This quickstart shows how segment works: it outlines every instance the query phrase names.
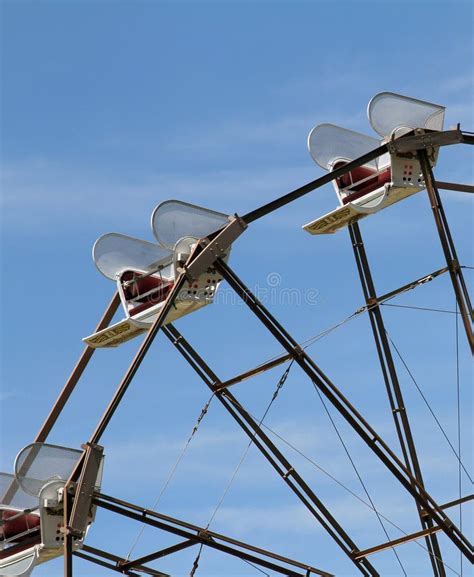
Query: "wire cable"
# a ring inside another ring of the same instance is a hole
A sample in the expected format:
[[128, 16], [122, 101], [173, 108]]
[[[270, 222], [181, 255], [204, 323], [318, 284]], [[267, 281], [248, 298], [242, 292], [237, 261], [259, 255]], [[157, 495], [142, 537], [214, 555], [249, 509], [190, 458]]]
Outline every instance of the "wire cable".
[[[402, 291], [388, 297], [382, 301], [378, 301], [374, 304], [370, 304], [360, 307], [352, 313], [340, 321], [328, 327], [319, 333], [297, 344], [302, 348], [305, 349], [313, 345], [314, 343], [328, 335], [340, 327], [357, 317], [361, 314], [381, 305], [405, 308], [412, 308], [410, 307], [402, 307], [402, 305], [387, 304], [387, 302], [393, 299], [397, 296], [405, 293], [425, 284], [434, 280], [430, 275], [421, 281], [415, 282], [408, 286]], [[262, 366], [267, 364], [279, 358], [282, 354], [278, 354], [255, 366], [253, 370], [257, 370]], [[432, 310], [436, 312], [452, 312], [433, 309]]]
[[444, 313], [455, 314], [459, 315], [460, 313], [459, 312], [443, 309], [437, 309], [433, 308], [423, 307], [404, 305], [391, 304], [387, 303], [382, 303], [383, 306], [410, 309], [426, 311], [433, 312]]
[[[406, 537], [410, 534], [393, 521], [376, 509], [373, 506], [358, 495], [328, 471], [307, 455], [301, 450], [273, 429], [262, 422], [262, 427], [281, 441], [327, 477], [333, 481], [348, 493], [368, 508], [377, 513], [383, 519]], [[457, 571], [441, 559], [438, 560], [448, 569], [458, 577], [462, 577]], [[439, 559], [432, 553], [421, 543], [415, 540], [414, 543], [436, 559]], [[254, 415], [245, 409], [248, 415], [255, 420], [258, 420]], [[234, 400], [228, 399], [235, 405], [241, 408], [243, 407]]]
[[[258, 422], [257, 428], [252, 435], [249, 442], [244, 451], [238, 463], [217, 504], [205, 528], [206, 531], [210, 526], [222, 504], [230, 489], [242, 465], [245, 460], [257, 434], [257, 433], [261, 428], [264, 420], [269, 412], [271, 407], [278, 396], [287, 378], [292, 366], [293, 366], [294, 360], [292, 360], [280, 378], [270, 401], [263, 415]], [[194, 577], [196, 571], [198, 566], [202, 551], [202, 544], [195, 559], [191, 570], [190, 577]]]
[[414, 377], [414, 376], [388, 332], [386, 331], [387, 336], [390, 341], [400, 360], [404, 366], [407, 372], [434, 419], [462, 468], [472, 484], [474, 483], [473, 479], [467, 470], [456, 450], [450, 440], [441, 423], [434, 412], [429, 403], [423, 392]]
[[[155, 510], [168, 487], [186, 453], [193, 438], [197, 432], [201, 423], [208, 411], [210, 405], [216, 393], [213, 393], [203, 407], [197, 420], [185, 444], [181, 453], [171, 469], [169, 474], [165, 482], [162, 487], [160, 492], [151, 509]], [[143, 523], [126, 557], [128, 561], [132, 553], [140, 540], [147, 525]]]
[[[376, 508], [374, 503], [362, 478], [343, 438], [319, 390], [313, 380], [312, 382], [313, 386], [320, 400], [336, 434], [340, 442], [363, 489], [375, 513], [385, 535], [388, 541], [390, 541], [390, 537], [386, 528]], [[392, 550], [402, 570], [403, 574], [407, 577], [407, 574], [396, 549], [392, 546]]]

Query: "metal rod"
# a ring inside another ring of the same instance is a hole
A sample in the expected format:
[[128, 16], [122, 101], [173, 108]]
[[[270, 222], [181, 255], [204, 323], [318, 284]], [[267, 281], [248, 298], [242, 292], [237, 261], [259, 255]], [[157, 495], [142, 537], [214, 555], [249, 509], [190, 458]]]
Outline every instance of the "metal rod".
[[[36, 436], [35, 442], [45, 442], [50, 432], [83, 373], [96, 348], [86, 346], [80, 358], [59, 395], [53, 407]], [[119, 293], [115, 293], [98, 325], [95, 330], [95, 333], [107, 327], [110, 323], [120, 303]]]
[[211, 390], [215, 392], [217, 398], [250, 438], [263, 455], [300, 500], [334, 540], [362, 574], [377, 576], [379, 572], [367, 561], [363, 560], [358, 563], [354, 559], [353, 554], [358, 548], [352, 540], [312, 490], [295, 468], [266, 434], [259, 425], [230, 392], [226, 390], [219, 392], [221, 385], [218, 377], [173, 325], [170, 324], [162, 330], [168, 338]]
[[[84, 551], [93, 555], [98, 556], [113, 562], [114, 565], [108, 567], [112, 569], [119, 572], [126, 572], [131, 575], [137, 575], [122, 568], [122, 564], [126, 563], [127, 559], [118, 556], [102, 550], [84, 544], [82, 547], [82, 551]], [[136, 565], [135, 568], [138, 571], [157, 577], [171, 577], [167, 574], [159, 571], [142, 565]], [[76, 551], [73, 555], [77, 555]]]
[[166, 299], [156, 319], [147, 334], [131, 364], [127, 370], [113, 397], [90, 439], [90, 443], [97, 444], [105, 430], [130, 384], [155, 338], [158, 332], [163, 325], [176, 297], [184, 284], [185, 276], [182, 272], [178, 278], [175, 284]]
[[294, 355], [295, 360], [312, 381], [370, 448], [422, 507], [429, 511], [434, 521], [440, 525], [448, 537], [469, 560], [474, 561], [473, 546], [459, 529], [439, 507], [432, 497], [428, 494], [397, 456], [348, 400], [343, 396], [341, 392], [328, 378], [303, 349], [295, 353], [297, 343], [227, 265], [220, 259], [215, 262], [215, 267], [223, 277], [286, 350]]
[[[72, 554], [77, 557], [116, 572], [120, 572], [131, 577], [140, 577], [139, 573], [129, 572], [123, 572], [114, 565], [105, 561], [98, 559], [86, 554], [81, 551], [76, 551]], [[159, 575], [159, 577], [162, 577], [161, 574], [153, 573], [149, 573], [152, 575]]]
[[232, 378], [217, 385], [215, 391], [219, 392], [229, 387], [239, 383], [252, 377], [274, 368], [280, 365], [289, 360], [291, 360], [292, 356], [288, 354], [286, 354], [265, 363], [257, 367], [250, 370], [244, 372]]
[[474, 136], [457, 130], [452, 130], [411, 135], [411, 134], [401, 137], [370, 152], [325, 175], [250, 212], [241, 218], [248, 224], [296, 200], [318, 188], [370, 161], [386, 153], [390, 148], [399, 152], [411, 152], [415, 150], [443, 146], [460, 143], [469, 144], [474, 144]]
[[[349, 232], [362, 288], [367, 305], [369, 318], [390, 406], [398, 438], [407, 470], [414, 475], [420, 486], [424, 488], [423, 478], [407, 412], [395, 365], [387, 336], [383, 317], [378, 303], [378, 299], [360, 229], [358, 223], [354, 223], [349, 226]], [[434, 577], [445, 577], [446, 573], [443, 565], [440, 547], [436, 535], [427, 532], [426, 537], [426, 543]], [[432, 520], [422, 515], [422, 507], [417, 500], [415, 501], [422, 528], [425, 530], [433, 528], [434, 524]]]
[[342, 167], [324, 175], [321, 177], [299, 188], [244, 215], [242, 219], [248, 224], [296, 200], [318, 188], [345, 174], [383, 154], [388, 151], [387, 144], [385, 144], [348, 163]]
[[[472, 494], [471, 494], [466, 496], [449, 502], [444, 504], [440, 505], [440, 508], [444, 510], [445, 509], [453, 507], [464, 503], [474, 499], [474, 495]], [[427, 512], [423, 510], [422, 513], [425, 517], [429, 514]]]
[[[53, 407], [36, 436], [34, 442], [39, 443], [45, 442], [48, 436], [79, 380], [83, 373], [95, 350], [94, 348], [86, 347], [58, 397]], [[115, 293], [97, 327], [96, 332], [108, 326], [116, 311], [120, 301], [119, 293]], [[32, 449], [22, 465], [19, 474], [25, 476], [38, 453], [39, 448]], [[19, 488], [16, 483], [12, 483], [7, 489], [2, 497], [1, 503], [9, 503]]]
[[[215, 391], [220, 391], [225, 389], [280, 365], [294, 357], [289, 354], [284, 354], [240, 374], [219, 384]], [[403, 286], [378, 297], [362, 308], [361, 312], [366, 311], [381, 304], [397, 295], [426, 283], [441, 275], [448, 271], [448, 267], [444, 267], [404, 285]]]
[[119, 565], [122, 570], [126, 570], [134, 568], [141, 564], [150, 562], [174, 553], [185, 549], [195, 545], [199, 542], [194, 539], [188, 539], [175, 545], [166, 548], [136, 559], [131, 561], [127, 561]]
[[357, 553], [356, 557], [366, 557], [375, 553], [386, 550], [390, 548], [416, 540], [420, 538], [425, 537], [432, 535], [437, 532], [441, 531], [441, 528], [438, 526], [434, 526], [405, 536], [364, 550]]
[[62, 533], [64, 541], [63, 544], [64, 577], [73, 577], [73, 562], [72, 557], [73, 535], [68, 531], [70, 514], [72, 503], [72, 497], [69, 491], [69, 485], [67, 482], [64, 488], [63, 499], [64, 506], [63, 515], [63, 522]]
[[435, 181], [429, 160], [427, 152], [424, 150], [418, 152], [419, 160], [439, 237], [449, 270], [456, 298], [463, 322], [466, 334], [472, 353], [474, 353], [474, 336], [473, 329], [471, 324], [474, 319], [472, 307], [464, 276], [457, 257], [456, 251], [439, 193], [436, 187]]
[[191, 524], [127, 502], [99, 493], [92, 503], [105, 509], [187, 539], [201, 543], [206, 546], [257, 564], [268, 569], [290, 576], [300, 576], [302, 573], [297, 573], [293, 570], [271, 562], [246, 552], [247, 551], [278, 561], [323, 577], [333, 577], [330, 573], [248, 544]]
[[[369, 309], [374, 306], [377, 306], [399, 294], [423, 284], [430, 281], [444, 273], [448, 272], [448, 267], [444, 267], [433, 272], [429, 274], [419, 278], [401, 287], [390, 292], [380, 296], [370, 297], [370, 302], [366, 308]], [[352, 227], [359, 223], [355, 223]]]
[[474, 185], [469, 185], [457, 183], [444, 182], [440, 181], [436, 181], [435, 186], [439, 189], [454, 191], [470, 193], [474, 193]]

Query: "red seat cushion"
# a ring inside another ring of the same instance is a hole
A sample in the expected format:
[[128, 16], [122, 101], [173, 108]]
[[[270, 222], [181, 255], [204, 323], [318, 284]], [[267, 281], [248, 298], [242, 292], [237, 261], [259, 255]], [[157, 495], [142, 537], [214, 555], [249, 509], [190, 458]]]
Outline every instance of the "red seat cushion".
[[[362, 197], [367, 194], [382, 187], [391, 180], [391, 169], [389, 167], [378, 173], [374, 170], [364, 166], [361, 166], [336, 179], [339, 189], [347, 188], [346, 193], [348, 194], [342, 199], [343, 205]], [[334, 170], [348, 164], [345, 162], [339, 162], [334, 166]], [[363, 182], [359, 182], [364, 179], [368, 179]]]
[[143, 275], [143, 273], [132, 271], [125, 271], [121, 276], [121, 281], [124, 282], [133, 280], [134, 282], [124, 287], [124, 292], [126, 300], [137, 300], [142, 303], [147, 297], [141, 300], [140, 296], [152, 290], [161, 288], [167, 282], [159, 278], [152, 276], [147, 276], [143, 278], [138, 278]]
[[11, 521], [7, 521], [12, 517], [18, 515], [18, 511], [8, 510], [4, 510], [2, 514], [2, 519], [4, 523], [0, 526], [0, 539], [6, 539], [13, 538], [18, 535], [32, 529], [39, 527], [40, 523], [40, 518], [38, 515], [28, 514], [23, 515]]
[[141, 301], [139, 301], [143, 303], [135, 307], [129, 311], [131, 317], [139, 313], [154, 305], [164, 301], [168, 295], [172, 288], [174, 283], [169, 284], [165, 285], [159, 290], [151, 294], [147, 297]]

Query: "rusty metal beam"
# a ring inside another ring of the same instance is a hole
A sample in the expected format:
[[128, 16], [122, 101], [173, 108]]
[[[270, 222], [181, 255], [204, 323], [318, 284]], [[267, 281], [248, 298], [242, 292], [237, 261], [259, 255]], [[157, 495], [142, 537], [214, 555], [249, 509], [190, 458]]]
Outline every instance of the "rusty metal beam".
[[[472, 494], [471, 494], [458, 499], [457, 499], [441, 505], [440, 506], [441, 509], [446, 509], [454, 507], [470, 501], [474, 499], [474, 495]], [[425, 516], [429, 516], [429, 512], [428, 514], [425, 510], [422, 510], [422, 514]]]
[[[59, 395], [53, 407], [37, 434], [34, 442], [45, 442], [50, 432], [78, 382], [89, 362], [95, 350], [94, 348], [86, 346], [80, 358]], [[110, 323], [120, 303], [119, 293], [115, 293], [98, 325], [95, 330], [95, 333], [107, 327]]]
[[[419, 485], [424, 488], [422, 472], [417, 453], [406, 406], [389, 342], [379, 302], [392, 297], [390, 293], [379, 299], [377, 295], [360, 229], [358, 223], [354, 223], [349, 226], [349, 231], [356, 263], [364, 296], [367, 304], [368, 313], [381, 369], [396, 431], [406, 468], [416, 479]], [[445, 577], [446, 574], [438, 541], [436, 535], [427, 532], [426, 537], [426, 544], [434, 577]], [[433, 521], [429, 518], [422, 515], [422, 505], [415, 499], [416, 505], [422, 528], [426, 530], [433, 527]], [[414, 282], [426, 282], [432, 279], [434, 275], [430, 275]], [[412, 287], [414, 283], [404, 286], [399, 292]], [[442, 269], [432, 274], [440, 274], [447, 269]]]
[[365, 558], [370, 555], [395, 547], [399, 545], [414, 541], [421, 538], [430, 536], [442, 530], [440, 526], [434, 526], [405, 536], [398, 539], [392, 540], [376, 546], [357, 552], [355, 556], [357, 558]]
[[426, 150], [419, 150], [418, 155], [426, 187], [434, 218], [443, 251], [450, 274], [454, 291], [465, 330], [466, 334], [472, 353], [474, 353], [474, 336], [472, 324], [474, 319], [474, 315], [467, 286], [465, 282], [463, 272], [460, 266], [455, 247], [441, 200], [438, 190], [437, 190], [433, 173]]
[[453, 191], [469, 193], [474, 193], [474, 185], [469, 185], [457, 183], [453, 183], [440, 181], [436, 180], [435, 184], [438, 189], [448, 190]]
[[168, 295], [159, 314], [147, 334], [125, 374], [107, 408], [96, 427], [90, 439], [90, 444], [96, 444], [98, 443], [128, 388], [158, 332], [163, 325], [170, 310], [186, 279], [185, 274], [181, 273], [172, 289]]
[[248, 224], [261, 218], [338, 178], [360, 166], [367, 163], [389, 151], [389, 147], [393, 152], [408, 153], [418, 150], [422, 151], [428, 148], [450, 145], [460, 143], [474, 145], [474, 138], [471, 134], [463, 132], [458, 128], [456, 130], [425, 132], [421, 134], [408, 134], [381, 146], [335, 170], [264, 205], [244, 215], [242, 219]]
[[169, 547], [141, 557], [131, 561], [126, 561], [120, 564], [120, 568], [124, 571], [140, 566], [141, 564], [150, 562], [160, 558], [162, 558], [190, 547], [195, 545], [199, 542], [194, 539], [186, 539], [186, 540]]
[[[100, 493], [93, 499], [93, 503], [97, 506], [137, 521], [179, 536], [189, 541], [200, 543], [206, 546], [259, 565], [266, 568], [288, 576], [302, 576], [302, 573], [294, 571], [298, 569], [304, 571], [307, 577], [312, 574], [324, 577], [333, 577], [331, 574], [311, 566], [235, 539], [152, 510]], [[290, 569], [272, 561], [289, 565], [295, 569]]]
[[263, 430], [259, 423], [253, 418], [232, 394], [228, 389], [217, 392], [220, 387], [220, 381], [218, 377], [183, 336], [171, 323], [170, 324], [162, 330], [167, 337], [210, 389], [215, 393], [217, 398], [244, 431], [281, 478], [295, 494], [308, 510], [328, 533], [363, 575], [379, 576], [377, 570], [367, 561], [356, 562], [352, 553], [359, 549], [354, 542], [295, 468]]
[[434, 522], [441, 526], [444, 532], [457, 548], [472, 562], [474, 561], [474, 549], [471, 543], [455, 524], [439, 507], [433, 498], [425, 490], [397, 456], [356, 409], [343, 395], [340, 391], [321, 370], [307, 353], [301, 349], [297, 350], [298, 344], [281, 325], [227, 264], [220, 260], [216, 262], [215, 267], [243, 301], [276, 339], [290, 353], [294, 355], [295, 361], [353, 429], [413, 497], [421, 507], [428, 510]]
[[289, 360], [291, 360], [292, 356], [288, 354], [285, 354], [265, 363], [254, 368], [244, 372], [228, 380], [222, 382], [216, 383], [215, 392], [221, 392], [227, 388], [239, 383], [252, 377], [274, 368], [280, 365]]
[[[83, 545], [80, 551], [75, 551], [72, 555], [82, 558], [119, 573], [135, 577], [139, 577], [139, 575], [129, 570], [125, 570], [120, 567], [123, 562], [124, 564], [127, 560], [121, 557], [88, 545]], [[139, 565], [136, 566], [136, 570], [154, 577], [170, 577], [170, 575], [145, 566]], [[107, 563], [101, 559], [106, 559], [112, 563]], [[100, 557], [100, 560], [91, 556]], [[89, 553], [91, 555], [86, 555], [85, 553]]]

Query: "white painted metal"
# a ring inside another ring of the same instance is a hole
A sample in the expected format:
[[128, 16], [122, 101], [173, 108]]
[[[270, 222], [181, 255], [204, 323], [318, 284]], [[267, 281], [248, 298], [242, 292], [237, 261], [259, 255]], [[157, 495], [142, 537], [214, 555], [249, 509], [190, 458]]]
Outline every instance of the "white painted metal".
[[[34, 443], [21, 450], [15, 461], [15, 475], [0, 473], [0, 518], [6, 512], [20, 515], [20, 519], [26, 516], [25, 529], [0, 541], [0, 577], [29, 577], [36, 565], [62, 555], [64, 534], [59, 532], [59, 528], [63, 523], [63, 493], [65, 484], [83, 452], [78, 450], [42, 443]], [[27, 528], [30, 517], [39, 519], [39, 526]], [[23, 548], [24, 538], [37, 537], [28, 547]], [[83, 539], [75, 539], [73, 547], [78, 548], [82, 547]], [[91, 511], [88, 522], [92, 523], [95, 511]], [[101, 469], [96, 484], [99, 489], [101, 480]], [[5, 528], [9, 521], [5, 519]]]
[[[333, 233], [349, 224], [385, 208], [423, 189], [424, 183], [419, 161], [415, 158], [410, 158], [387, 153], [340, 178], [333, 181], [340, 205], [334, 210], [304, 225], [303, 229], [312, 234], [322, 234]], [[376, 132], [385, 138], [398, 138], [408, 131], [418, 128], [430, 130], [442, 130], [445, 109], [441, 106], [389, 92], [382, 92], [374, 97], [369, 103], [368, 108], [369, 121]], [[321, 124], [312, 129], [308, 138], [308, 147], [313, 160], [326, 170], [331, 171], [379, 147], [381, 143], [375, 138], [331, 124]], [[438, 149], [429, 151], [431, 166], [436, 164]]]
[[159, 204], [154, 210], [151, 219], [151, 224], [154, 235], [161, 246], [172, 251], [177, 241], [184, 237], [191, 236], [198, 239], [203, 238], [223, 227], [229, 220], [228, 215], [188, 203], [176, 200], [169, 200]]
[[391, 137], [394, 132], [396, 137], [401, 135], [402, 131], [408, 129], [422, 128], [432, 130], [443, 130], [445, 107], [425, 101], [420, 100], [391, 92], [381, 92], [373, 97], [369, 102], [367, 112], [369, 121], [374, 131], [384, 138]]
[[[171, 289], [198, 240], [221, 228], [229, 222], [227, 215], [184, 202], [172, 200], [162, 203], [155, 208], [152, 215], [152, 225], [153, 231], [160, 244], [155, 244], [130, 237], [113, 233], [103, 236], [95, 243], [93, 251], [94, 260], [101, 271], [106, 276], [115, 280], [126, 317], [119, 322], [84, 338], [83, 341], [93, 348], [116, 347], [149, 329], [161, 311], [168, 293]], [[165, 320], [166, 324], [210, 304], [214, 298], [221, 280], [216, 271], [209, 269], [192, 282], [187, 282], [178, 295]], [[157, 260], [157, 255], [165, 255], [161, 260]]]

